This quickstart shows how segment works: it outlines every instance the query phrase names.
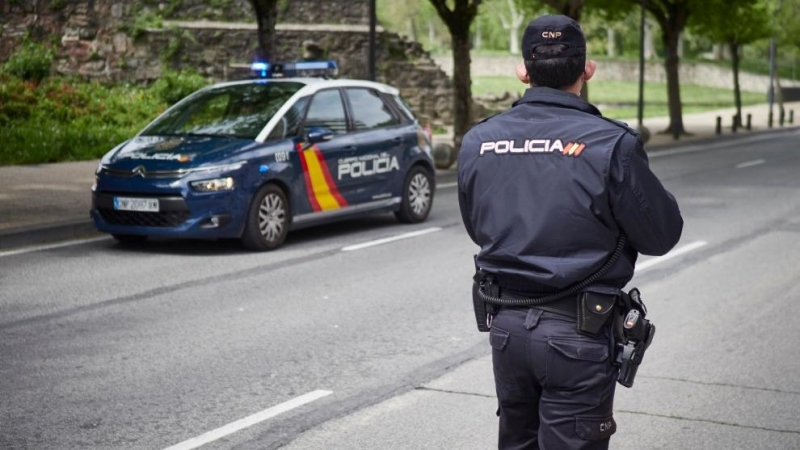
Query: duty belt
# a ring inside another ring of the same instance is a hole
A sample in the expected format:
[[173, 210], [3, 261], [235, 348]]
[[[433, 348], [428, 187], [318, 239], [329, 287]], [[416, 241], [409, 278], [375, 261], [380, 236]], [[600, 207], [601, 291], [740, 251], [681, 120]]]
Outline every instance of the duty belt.
[[[562, 315], [573, 319], [577, 319], [577, 311], [580, 294], [575, 294], [556, 301], [541, 305], [533, 306], [503, 306], [503, 308], [508, 308], [524, 310], [534, 308]], [[499, 298], [516, 299], [527, 298], [524, 296], [510, 295], [503, 293]]]

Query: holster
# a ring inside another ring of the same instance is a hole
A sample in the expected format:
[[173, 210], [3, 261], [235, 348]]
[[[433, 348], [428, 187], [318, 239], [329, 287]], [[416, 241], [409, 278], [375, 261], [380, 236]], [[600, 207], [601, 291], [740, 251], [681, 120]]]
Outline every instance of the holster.
[[592, 292], [584, 292], [579, 295], [577, 310], [577, 322], [578, 332], [585, 335], [596, 336], [610, 320], [614, 314], [615, 306], [618, 296], [611, 294], [603, 294]]
[[493, 317], [496, 311], [496, 306], [485, 302], [479, 294], [479, 290], [483, 290], [486, 295], [497, 298], [500, 297], [500, 288], [495, 279], [494, 276], [477, 267], [477, 259], [475, 256], [476, 273], [473, 279], [472, 293], [473, 305], [477, 326], [479, 332], [486, 332], [490, 331], [491, 325], [491, 317]]

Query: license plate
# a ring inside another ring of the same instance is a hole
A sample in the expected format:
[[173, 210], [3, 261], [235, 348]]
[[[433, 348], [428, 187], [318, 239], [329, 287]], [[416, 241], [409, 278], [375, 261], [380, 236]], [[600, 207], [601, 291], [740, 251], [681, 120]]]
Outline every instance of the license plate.
[[159, 212], [159, 199], [140, 198], [118, 197], [114, 196], [114, 209], [124, 211], [153, 212]]

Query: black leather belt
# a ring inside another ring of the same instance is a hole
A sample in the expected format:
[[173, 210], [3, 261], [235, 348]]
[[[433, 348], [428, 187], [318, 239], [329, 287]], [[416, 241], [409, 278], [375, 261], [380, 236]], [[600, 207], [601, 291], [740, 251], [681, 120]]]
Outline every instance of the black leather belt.
[[[517, 309], [522, 309], [526, 310], [530, 308], [536, 308], [545, 311], [555, 313], [575, 319], [577, 319], [577, 311], [580, 294], [574, 294], [558, 300], [541, 305], [533, 306], [515, 306], [510, 308]], [[515, 295], [512, 295], [503, 293], [500, 297], [503, 298], [513, 299], [532, 298]]]

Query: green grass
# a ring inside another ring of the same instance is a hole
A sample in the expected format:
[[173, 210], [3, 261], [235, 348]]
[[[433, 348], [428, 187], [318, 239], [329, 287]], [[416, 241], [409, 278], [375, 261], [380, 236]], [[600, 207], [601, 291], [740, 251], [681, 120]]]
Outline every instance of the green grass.
[[[606, 116], [621, 119], [631, 119], [637, 116], [638, 82], [592, 81], [589, 84], [589, 98]], [[733, 90], [709, 88], [693, 85], [681, 85], [681, 97], [684, 113], [699, 112], [734, 107]], [[473, 96], [480, 96], [489, 93], [499, 94], [505, 91], [523, 93], [526, 86], [513, 77], [493, 76], [473, 77]], [[645, 83], [644, 104], [644, 117], [658, 117], [668, 115], [667, 91], [666, 83]], [[742, 92], [742, 104], [747, 105], [767, 102], [764, 93]]]

